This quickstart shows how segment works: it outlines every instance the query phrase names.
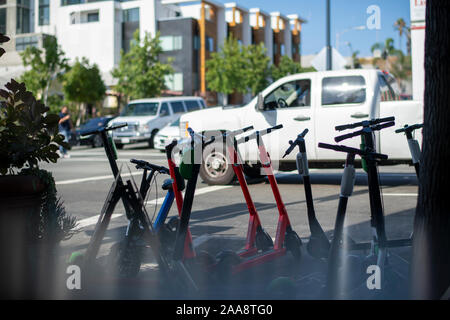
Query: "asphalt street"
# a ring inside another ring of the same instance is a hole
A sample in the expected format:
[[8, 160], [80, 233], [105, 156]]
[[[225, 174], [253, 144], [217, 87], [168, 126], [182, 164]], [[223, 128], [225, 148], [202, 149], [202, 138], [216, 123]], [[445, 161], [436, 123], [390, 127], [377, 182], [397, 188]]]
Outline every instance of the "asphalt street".
[[[76, 147], [70, 152], [71, 158], [59, 159], [57, 164], [40, 164], [41, 168], [51, 171], [55, 179], [58, 192], [63, 201], [67, 212], [78, 218], [79, 232], [70, 239], [62, 242], [62, 253], [66, 258], [72, 251], [85, 250], [113, 180], [112, 173], [105, 155], [103, 148]], [[214, 238], [239, 240], [243, 243], [247, 229], [248, 214], [242, 193], [237, 183], [226, 186], [208, 186], [199, 179], [190, 226], [195, 245], [199, 246]], [[413, 167], [405, 165], [380, 167], [380, 172], [388, 238], [406, 238], [411, 234], [417, 198], [418, 187]], [[311, 169], [311, 179], [317, 217], [328, 236], [332, 234], [337, 208], [342, 169]], [[304, 239], [309, 238], [309, 228], [307, 222], [305, 196], [301, 178], [294, 172], [275, 174], [294, 230]], [[371, 236], [369, 225], [370, 212], [369, 207], [366, 175], [361, 169], [357, 169], [357, 178], [353, 195], [349, 201], [347, 214], [346, 227], [348, 233], [355, 241], [368, 241]], [[274, 199], [267, 179], [249, 180], [249, 187], [264, 227], [271, 236], [275, 235], [278, 216]], [[128, 161], [133, 158], [141, 159], [160, 165], [168, 166], [165, 154], [157, 150], [146, 149], [146, 145], [133, 145], [118, 151], [121, 170], [124, 177], [133, 177], [138, 186], [140, 181], [140, 172]], [[106, 255], [111, 245], [123, 238], [127, 221], [124, 212], [123, 206], [119, 202], [99, 254]], [[146, 209], [151, 218], [161, 203], [164, 195], [161, 185], [166, 176], [159, 175], [148, 196]], [[397, 256], [407, 262], [409, 252]], [[175, 204], [169, 215], [177, 215]]]

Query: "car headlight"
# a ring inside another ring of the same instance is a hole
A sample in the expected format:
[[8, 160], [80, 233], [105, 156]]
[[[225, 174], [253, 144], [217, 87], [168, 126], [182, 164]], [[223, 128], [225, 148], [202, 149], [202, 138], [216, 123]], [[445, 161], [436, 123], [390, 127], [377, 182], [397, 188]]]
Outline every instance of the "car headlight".
[[139, 125], [138, 130], [139, 132], [144, 133], [149, 131], [149, 126], [146, 124], [142, 125]]

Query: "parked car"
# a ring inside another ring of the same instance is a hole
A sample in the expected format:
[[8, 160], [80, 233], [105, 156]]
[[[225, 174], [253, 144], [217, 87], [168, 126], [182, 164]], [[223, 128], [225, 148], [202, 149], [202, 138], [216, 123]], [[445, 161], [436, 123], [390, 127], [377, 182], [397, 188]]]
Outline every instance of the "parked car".
[[204, 100], [199, 97], [164, 97], [160, 98], [144, 99], [131, 101], [122, 111], [119, 117], [112, 121], [110, 125], [119, 125], [125, 123], [129, 126], [116, 130], [112, 131], [112, 136], [117, 148], [120, 149], [126, 144], [130, 144], [143, 142], [147, 142], [150, 148], [154, 148], [154, 140], [158, 131], [175, 120], [182, 114], [188, 112], [202, 109], [206, 106]]
[[[397, 128], [406, 124], [423, 123], [423, 101], [400, 100], [394, 77], [387, 73], [377, 70], [356, 69], [295, 74], [282, 78], [270, 85], [249, 103], [241, 107], [231, 108], [220, 107], [197, 111], [181, 116], [180, 121], [180, 135], [184, 135], [187, 127], [191, 127], [194, 131], [208, 135], [214, 135], [218, 132], [243, 128], [252, 125], [257, 130], [281, 124], [284, 128], [264, 137], [271, 159], [277, 163], [280, 171], [295, 170], [295, 151], [283, 160], [282, 156], [289, 145], [288, 141], [293, 139], [306, 128], [310, 130], [306, 137], [308, 157], [311, 167], [336, 167], [344, 162], [345, 154], [317, 147], [319, 142], [335, 144], [334, 139], [339, 133], [335, 131], [335, 126], [364, 120], [394, 116]], [[209, 184], [228, 184], [234, 177], [234, 173], [225, 156], [221, 142], [216, 142], [203, 149], [203, 161], [200, 172], [202, 179]], [[377, 151], [390, 156], [386, 164], [410, 163], [410, 151], [402, 135], [395, 134], [395, 127], [377, 132]], [[253, 141], [238, 147], [245, 163], [244, 168], [248, 176], [260, 174], [256, 143]], [[356, 138], [344, 142], [348, 146], [359, 147], [360, 143]]]
[[76, 131], [76, 135], [80, 145], [89, 145], [93, 147], [93, 148], [98, 147], [102, 147], [103, 145], [100, 135], [95, 135], [81, 136], [86, 132], [91, 131], [97, 128], [109, 126], [107, 125], [116, 117], [112, 116], [105, 116], [103, 117], [99, 117], [93, 118], [89, 120], [85, 123], [80, 126]]
[[177, 118], [177, 119], [160, 130], [156, 135], [154, 141], [154, 147], [162, 152], [166, 151], [165, 150], [165, 147], [175, 139], [179, 140], [180, 136], [179, 124], [180, 122], [180, 117]]

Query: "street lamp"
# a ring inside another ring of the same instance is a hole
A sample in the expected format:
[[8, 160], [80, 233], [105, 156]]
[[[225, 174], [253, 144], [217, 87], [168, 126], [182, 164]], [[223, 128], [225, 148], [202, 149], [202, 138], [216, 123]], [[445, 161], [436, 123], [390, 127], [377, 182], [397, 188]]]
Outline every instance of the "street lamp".
[[336, 33], [336, 47], [337, 51], [339, 51], [340, 39], [340, 37], [345, 33], [354, 30], [365, 30], [366, 28], [366, 26], [362, 25], [361, 26], [357, 26], [347, 29], [343, 30], [342, 32]]

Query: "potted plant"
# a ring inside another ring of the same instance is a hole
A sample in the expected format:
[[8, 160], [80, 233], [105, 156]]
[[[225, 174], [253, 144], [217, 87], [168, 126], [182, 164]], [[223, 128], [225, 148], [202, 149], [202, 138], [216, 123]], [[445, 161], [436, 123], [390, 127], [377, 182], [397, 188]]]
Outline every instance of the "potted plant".
[[[27, 91], [24, 83], [18, 83], [13, 79], [5, 85], [5, 89], [0, 89], [0, 296], [16, 298], [30, 296], [36, 279], [40, 280], [39, 266], [49, 269], [52, 263], [52, 253], [61, 240], [66, 239], [72, 235], [76, 222], [74, 218], [67, 215], [60, 199], [58, 199], [54, 180], [50, 172], [38, 168], [38, 162], [43, 161], [56, 163], [59, 156], [57, 152], [60, 146], [68, 147], [62, 135], [58, 133], [59, 115], [46, 113], [50, 110], [34, 97], [32, 93]], [[0, 44], [9, 41], [8, 37], [0, 34]], [[0, 46], [0, 58], [5, 52]]]

